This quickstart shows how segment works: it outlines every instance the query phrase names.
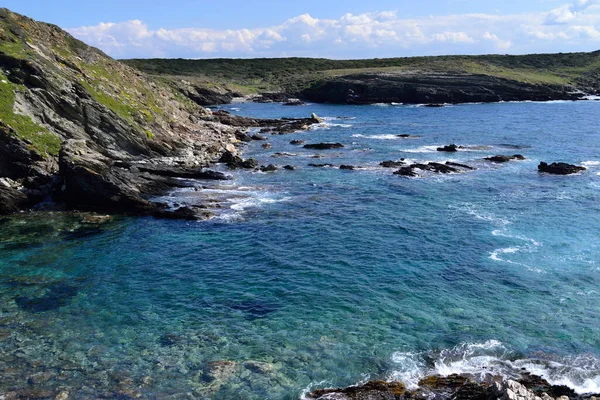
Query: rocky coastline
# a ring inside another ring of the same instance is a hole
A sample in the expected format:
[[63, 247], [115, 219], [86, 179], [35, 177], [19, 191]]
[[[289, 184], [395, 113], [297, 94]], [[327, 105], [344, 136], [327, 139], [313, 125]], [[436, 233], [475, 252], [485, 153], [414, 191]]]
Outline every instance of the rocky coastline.
[[509, 379], [504, 377], [488, 375], [483, 379], [479, 379], [472, 375], [466, 374], [455, 374], [447, 376], [428, 376], [419, 381], [418, 388], [409, 390], [402, 382], [394, 381], [371, 381], [364, 384], [345, 388], [314, 390], [306, 395], [304, 399], [317, 400], [384, 400], [433, 399], [442, 400], [446, 399], [461, 400], [597, 400], [600, 396], [596, 394], [578, 394], [567, 386], [559, 385], [552, 385], [543, 378], [523, 371], [520, 376]]

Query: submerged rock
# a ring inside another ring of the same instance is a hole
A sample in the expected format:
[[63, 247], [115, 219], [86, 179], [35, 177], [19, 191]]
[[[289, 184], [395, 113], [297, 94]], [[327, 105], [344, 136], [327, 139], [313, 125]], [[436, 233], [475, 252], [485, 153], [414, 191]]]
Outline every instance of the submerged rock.
[[19, 308], [32, 313], [40, 313], [58, 309], [68, 305], [73, 297], [77, 296], [78, 292], [78, 288], [68, 284], [62, 283], [58, 283], [48, 288], [46, 294], [41, 297], [33, 298], [25, 296], [15, 298], [15, 301]]
[[290, 144], [295, 145], [302, 145], [306, 142], [303, 140], [292, 140], [290, 143]]
[[268, 315], [278, 310], [279, 308], [277, 305], [269, 302], [263, 302], [259, 300], [250, 300], [229, 304], [231, 309], [244, 312], [247, 320], [253, 320], [263, 318]]
[[285, 165], [283, 168], [286, 170], [296, 170], [296, 167], [291, 165]]
[[340, 143], [319, 143], [315, 144], [308, 144], [304, 145], [304, 148], [309, 149], [323, 150], [345, 148], [343, 147], [345, 146]]
[[264, 149], [268, 149], [272, 148], [272, 144], [268, 143], [265, 143], [260, 146]]
[[311, 163], [307, 165], [310, 167], [320, 168], [327, 167], [334, 167], [334, 165], [332, 164], [327, 163], [321, 164], [317, 164]]
[[561, 163], [556, 163], [548, 164], [545, 162], [541, 162], [538, 167], [539, 171], [551, 174], [564, 175], [574, 174], [586, 170], [586, 168], [580, 166], [559, 162]]

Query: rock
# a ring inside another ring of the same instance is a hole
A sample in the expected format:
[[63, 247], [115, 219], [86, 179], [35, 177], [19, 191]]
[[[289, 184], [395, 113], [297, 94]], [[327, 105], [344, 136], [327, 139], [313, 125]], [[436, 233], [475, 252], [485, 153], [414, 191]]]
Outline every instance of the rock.
[[234, 169], [240, 168], [245, 169], [252, 169], [257, 168], [259, 164], [255, 159], [251, 158], [247, 160], [244, 160], [240, 157], [228, 151], [226, 151], [219, 160], [220, 163], [226, 163], [229, 168]]
[[428, 167], [433, 171], [439, 173], [447, 174], [448, 173], [454, 173], [459, 172], [457, 169], [447, 165], [433, 162], [432, 162], [428, 164]]
[[355, 170], [355, 167], [350, 165], [342, 165], [338, 168], [341, 170]]
[[277, 166], [271, 164], [267, 166], [261, 166], [260, 169], [263, 172], [274, 172], [278, 170]]
[[290, 144], [295, 145], [302, 145], [306, 142], [302, 140], [292, 140], [290, 143]]
[[245, 133], [239, 130], [238, 129], [235, 133], [235, 135], [236, 139], [242, 142], [246, 142], [247, 143], [252, 141], [253, 139], [252, 137]]
[[445, 107], [445, 105], [444, 104], [434, 103], [428, 103], [430, 104], [425, 104], [424, 107], [431, 108], [438, 108]]
[[16, 213], [28, 207], [29, 201], [27, 195], [18, 190], [8, 186], [0, 185], [0, 215], [5, 215], [9, 214]]
[[400, 134], [395, 136], [397, 136], [397, 137], [406, 139], [410, 139], [419, 138], [419, 136], [412, 135], [408, 134]]
[[403, 396], [406, 392], [406, 386], [400, 382], [372, 381], [360, 386], [355, 386], [343, 389], [322, 389], [313, 391], [307, 395], [307, 399], [324, 400], [328, 399], [345, 400], [367, 400], [371, 399], [386, 400], [398, 400], [403, 399]]
[[519, 383], [513, 380], [508, 380], [500, 383], [496, 382], [492, 387], [492, 391], [496, 399], [501, 400], [542, 400], [535, 393]]
[[403, 160], [402, 158], [401, 160], [396, 161], [390, 160], [379, 163], [381, 164], [379, 165], [385, 168], [397, 168], [402, 166], [406, 164]]
[[398, 170], [394, 172], [394, 176], [395, 175], [413, 177], [415, 177], [419, 175], [415, 173], [412, 167], [403, 167]]
[[296, 167], [295, 167], [291, 165], [285, 165], [283, 168], [286, 170], [296, 170]]
[[525, 160], [525, 157], [519, 154], [511, 156], [499, 155], [498, 155], [490, 157], [484, 158], [485, 160], [490, 161], [496, 163], [504, 163], [508, 162], [512, 160]]
[[254, 361], [248, 361], [244, 363], [244, 367], [253, 372], [253, 373], [264, 374], [270, 373], [274, 371], [275, 368], [273, 364], [269, 363], [260, 362]]
[[304, 145], [304, 148], [309, 149], [323, 150], [332, 149], [337, 149], [345, 147], [342, 144], [338, 143], [319, 143], [317, 144], [308, 144]]
[[334, 165], [326, 163], [324, 164], [317, 164], [311, 163], [307, 165], [310, 167], [322, 168], [325, 167], [334, 167]]
[[81, 223], [88, 224], [97, 225], [106, 223], [112, 221], [113, 217], [109, 215], [85, 214], [81, 220]]
[[68, 400], [69, 398], [69, 392], [64, 390], [63, 390], [56, 395], [55, 400]]
[[469, 170], [473, 170], [477, 169], [468, 165], [452, 162], [448, 161], [447, 163], [446, 161], [446, 165], [457, 167]]
[[564, 175], [574, 174], [586, 170], [586, 168], [580, 166], [559, 162], [561, 163], [556, 163], [548, 164], [545, 162], [541, 162], [538, 167], [539, 171], [551, 174]]
[[290, 99], [282, 105], [287, 106], [300, 106], [305, 105], [307, 104], [303, 101], [299, 99]]
[[325, 121], [313, 112], [311, 115], [311, 119], [315, 122], [313, 123], [322, 123]]
[[268, 149], [272, 148], [272, 145], [269, 143], [264, 143], [261, 147], [264, 149]]
[[294, 157], [298, 156], [298, 154], [285, 152], [276, 152], [278, 153], [274, 153], [271, 157], [277, 158], [286, 157]]
[[437, 148], [437, 151], [442, 152], [457, 152], [458, 150], [458, 146], [454, 144], [449, 144], [451, 145], [445, 145], [447, 146]]
[[251, 136], [251, 139], [257, 141], [266, 141], [267, 139], [267, 138], [258, 134], [255, 134]]

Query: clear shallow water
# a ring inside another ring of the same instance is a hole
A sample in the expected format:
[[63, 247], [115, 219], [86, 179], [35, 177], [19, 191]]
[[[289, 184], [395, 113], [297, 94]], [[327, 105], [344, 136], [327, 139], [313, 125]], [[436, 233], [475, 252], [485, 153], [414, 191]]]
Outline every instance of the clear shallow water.
[[[262, 164], [295, 165], [299, 170], [270, 173], [236, 172], [233, 181], [209, 190], [176, 192], [170, 200], [181, 203], [199, 197], [226, 200], [216, 219], [203, 223], [122, 217], [95, 230], [63, 216], [3, 220], [0, 226], [0, 348], [0, 392], [30, 385], [45, 388], [66, 387], [75, 398], [127, 396], [137, 391], [147, 398], [295, 399], [309, 387], [350, 385], [366, 379], [395, 378], [414, 385], [424, 374], [491, 371], [508, 374], [523, 367], [584, 392], [600, 392], [600, 247], [600, 135], [596, 128], [600, 102], [466, 105], [436, 109], [398, 106], [326, 106], [285, 107], [277, 104], [240, 104], [224, 107], [242, 115], [268, 117], [322, 115], [327, 123], [305, 133], [268, 137], [274, 148], [264, 151], [258, 142], [245, 147], [245, 157], [255, 156]], [[393, 170], [379, 167], [381, 161], [401, 158], [422, 162], [450, 160], [476, 166], [476, 172], [409, 179], [392, 175]], [[543, 160], [585, 164], [590, 170], [576, 176], [560, 177], [537, 174], [537, 164]], [[313, 143], [331, 141], [344, 143], [345, 149], [318, 152], [289, 144], [294, 138]], [[521, 153], [528, 160], [496, 165], [481, 161], [484, 156]], [[355, 171], [307, 167], [309, 163], [347, 164], [364, 167]], [[435, 152], [435, 147], [452, 143], [471, 147], [454, 154]], [[39, 298], [61, 307], [47, 310], [34, 301]], [[49, 379], [38, 382], [35, 376], [43, 371]], [[415, 139], [394, 138], [398, 134], [416, 135]], [[297, 154], [274, 158], [276, 151]]]

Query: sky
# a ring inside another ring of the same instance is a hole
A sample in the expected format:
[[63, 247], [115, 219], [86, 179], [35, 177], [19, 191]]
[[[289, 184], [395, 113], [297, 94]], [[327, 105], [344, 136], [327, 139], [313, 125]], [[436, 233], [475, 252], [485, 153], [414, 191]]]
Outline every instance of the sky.
[[320, 57], [341, 59], [453, 54], [519, 54], [552, 52], [594, 51], [600, 49], [600, 0], [423, 0], [419, 1], [385, 0], [300, 0], [172, 0], [168, 1], [114, 0], [93, 1], [55, 0], [4, 0], [0, 5], [38, 20], [53, 23], [62, 27], [78, 38], [116, 58], [184, 58]]

